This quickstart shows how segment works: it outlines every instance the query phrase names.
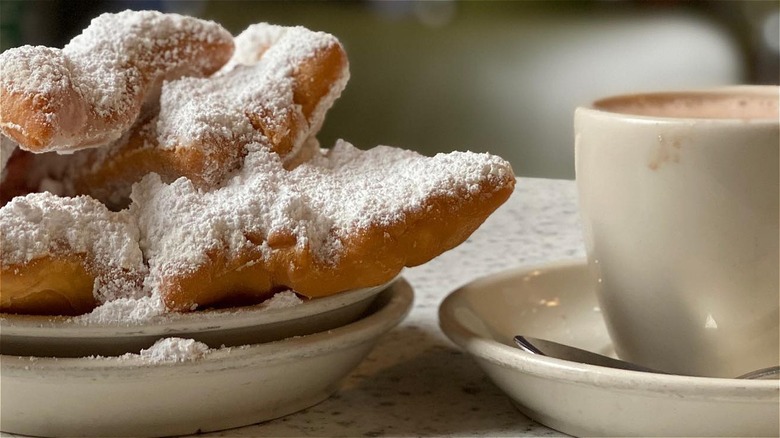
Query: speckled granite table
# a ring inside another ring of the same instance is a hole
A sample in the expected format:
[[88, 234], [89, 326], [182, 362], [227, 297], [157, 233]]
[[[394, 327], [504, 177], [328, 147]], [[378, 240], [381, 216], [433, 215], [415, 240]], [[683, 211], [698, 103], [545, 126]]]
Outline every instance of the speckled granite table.
[[329, 437], [348, 436], [563, 436], [557, 432], [531, 421], [514, 408], [510, 401], [483, 373], [472, 360], [447, 339], [438, 327], [438, 306], [448, 293], [473, 279], [512, 267], [536, 265], [559, 260], [585, 257], [577, 212], [575, 185], [573, 181], [520, 178], [512, 197], [462, 245], [422, 266], [406, 270], [404, 274], [415, 290], [415, 304], [410, 314], [402, 323], [383, 338], [369, 356], [347, 379], [333, 397], [307, 410], [262, 424], [198, 436], [202, 437], [307, 436]]
[[[462, 245], [422, 266], [406, 270], [404, 274], [415, 290], [415, 304], [407, 319], [382, 338], [376, 348], [344, 382], [336, 395], [313, 407], [273, 421], [232, 430], [198, 435], [198, 437], [249, 437], [272, 436], [280, 437], [431, 436], [563, 436], [557, 432], [532, 421], [515, 409], [508, 398], [488, 379], [472, 360], [447, 339], [438, 327], [438, 306], [448, 293], [473, 279], [513, 267], [537, 265], [554, 261], [585, 257], [576, 205], [576, 190], [574, 181], [521, 178], [512, 197]], [[0, 438], [18, 435], [0, 434]]]

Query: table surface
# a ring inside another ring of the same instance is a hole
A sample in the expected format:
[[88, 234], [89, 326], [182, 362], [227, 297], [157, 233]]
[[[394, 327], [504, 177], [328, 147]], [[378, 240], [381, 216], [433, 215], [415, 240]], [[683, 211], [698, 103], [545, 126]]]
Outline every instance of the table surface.
[[[408, 269], [403, 274], [415, 290], [415, 305], [405, 320], [383, 337], [365, 360], [348, 376], [334, 395], [318, 405], [273, 421], [231, 430], [202, 434], [197, 437], [316, 436], [320, 437], [359, 436], [467, 436], [471, 437], [490, 436], [565, 436], [525, 417], [477, 366], [475, 362], [445, 337], [439, 328], [437, 314], [440, 303], [450, 292], [474, 279], [514, 267], [529, 267], [562, 260], [580, 259], [584, 257], [584, 249], [576, 203], [576, 189], [574, 181], [531, 178], [520, 178], [514, 194], [466, 242], [422, 266]], [[3, 438], [17, 435], [1, 434]]]

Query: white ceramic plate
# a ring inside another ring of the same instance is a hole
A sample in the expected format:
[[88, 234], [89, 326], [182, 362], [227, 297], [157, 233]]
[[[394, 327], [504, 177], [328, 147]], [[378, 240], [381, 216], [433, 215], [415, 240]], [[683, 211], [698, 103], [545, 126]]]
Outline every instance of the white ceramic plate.
[[172, 313], [154, 317], [141, 323], [85, 323], [76, 318], [53, 316], [43, 316], [0, 314], [0, 353], [30, 356], [79, 357], [91, 355], [119, 355], [129, 352], [137, 352], [152, 345], [157, 340], [164, 337], [183, 336], [202, 342], [214, 348], [222, 346], [236, 346], [266, 342], [328, 330], [352, 322], [362, 314], [379, 292], [386, 288], [386, 284], [380, 286], [349, 291], [322, 298], [313, 299], [288, 307], [268, 308], [262, 305], [200, 311], [188, 313]]
[[2, 428], [4, 432], [42, 436], [166, 436], [218, 430], [252, 424], [289, 414], [320, 402], [336, 390], [340, 381], [365, 357], [381, 335], [397, 325], [410, 310], [413, 300], [413, 290], [405, 280], [400, 279], [376, 297], [366, 316], [350, 324], [327, 331], [274, 342], [215, 350], [196, 360], [154, 364], [139, 358], [38, 358], [0, 355], [0, 389], [2, 397]]
[[512, 398], [522, 412], [536, 421], [563, 432], [580, 436], [777, 436], [780, 431], [780, 381], [745, 380], [650, 374], [582, 364], [528, 354], [513, 346], [512, 336], [520, 334], [554, 340], [604, 354], [615, 355], [593, 292], [588, 285], [587, 269], [584, 260], [542, 266], [535, 269], [516, 269], [478, 280], [453, 292], [440, 304], [439, 315], [441, 328], [450, 339], [473, 356], [493, 381]]

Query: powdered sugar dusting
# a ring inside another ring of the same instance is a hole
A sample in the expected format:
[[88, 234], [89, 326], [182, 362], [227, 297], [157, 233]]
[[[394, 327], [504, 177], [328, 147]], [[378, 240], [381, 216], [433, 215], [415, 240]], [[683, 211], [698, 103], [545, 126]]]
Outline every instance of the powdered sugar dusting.
[[[228, 64], [210, 78], [195, 77], [215, 71], [227, 60], [208, 56], [209, 46], [232, 45], [232, 37], [217, 24], [173, 14], [127, 11], [102, 15], [62, 50], [27, 46], [0, 54], [1, 88], [49, 103], [30, 118], [50, 127], [81, 126], [89, 132], [61, 131], [54, 143], [84, 146], [123, 138], [109, 146], [65, 157], [45, 157], [27, 178], [55, 192], [74, 193], [78, 169], [105, 165], [133, 134], [141, 135], [140, 147], [192, 152], [188, 158], [203, 156], [207, 174], [179, 178], [170, 183], [152, 172], [133, 185], [130, 209], [113, 213], [97, 200], [84, 196], [68, 198], [42, 193], [18, 197], [0, 209], [2, 268], [12, 268], [42, 257], [75, 253], [94, 277], [94, 293], [99, 307], [72, 320], [84, 324], [142, 323], [167, 316], [160, 289], [163, 279], [196, 271], [214, 252], [227, 252], [228, 259], [251, 248], [255, 264], [276, 253], [269, 243], [274, 236], [315, 257], [313, 262], [336, 266], [347, 239], [364, 230], [403, 223], [409, 214], [420, 212], [432, 197], [442, 197], [453, 209], [477, 196], [490, 196], [485, 187], [501, 190], [514, 181], [510, 164], [496, 156], [463, 152], [426, 157], [414, 152], [383, 146], [364, 152], [341, 140], [330, 150], [319, 149], [315, 136], [329, 108], [345, 87], [350, 74], [339, 41], [331, 35], [302, 28], [259, 24], [251, 26], [235, 38], [238, 49]], [[140, 353], [145, 360], [164, 362], [187, 360], [207, 352], [195, 341], [169, 338]], [[275, 309], [299, 305], [302, 301], [293, 291], [285, 291], [262, 303], [262, 308]], [[321, 67], [333, 78], [320, 82], [306, 75], [307, 69]], [[23, 134], [27, 127], [3, 117], [1, 127]], [[317, 65], [305, 64], [319, 55]], [[178, 168], [164, 178], [176, 177]], [[68, 100], [54, 98], [69, 93]], [[56, 107], [63, 102], [74, 107]], [[130, 123], [138, 123], [129, 134]]]
[[100, 303], [121, 297], [137, 297], [140, 293], [140, 280], [146, 272], [142, 254], [138, 244], [140, 233], [133, 217], [127, 212], [111, 212], [100, 202], [88, 197], [63, 198], [44, 192], [14, 198], [0, 209], [0, 246], [2, 250], [2, 268], [25, 263], [46, 256], [55, 256], [67, 253], [86, 255], [88, 264], [96, 276], [94, 293]]
[[[323, 32], [314, 32], [302, 27], [284, 27], [262, 23], [253, 25], [236, 37], [237, 51], [229, 63], [217, 74], [209, 78], [185, 78], [165, 83], [160, 100], [160, 114], [156, 123], [157, 139], [161, 148], [199, 147], [205, 154], [224, 154], [225, 144], [233, 145], [233, 161], [244, 154], [243, 146], [253, 143], [264, 145], [275, 150], [274, 139], [267, 137], [268, 133], [254, 126], [251, 117], [261, 118], [264, 129], [273, 133], [282, 133], [293, 140], [291, 151], [276, 151], [293, 156], [302, 146], [305, 140], [320, 128], [326, 111], [345, 88], [349, 75], [346, 68], [325, 96], [318, 102], [318, 111], [307, 120], [294, 99], [296, 85], [294, 76], [300, 65], [319, 51], [340, 43], [334, 36]], [[208, 176], [206, 180], [214, 182], [224, 175]]]
[[[262, 33], [272, 48], [258, 52], [266, 56], [249, 59], [244, 58], [230, 69], [208, 78], [186, 77], [166, 82], [162, 87], [157, 116], [141, 118], [128, 134], [113, 144], [64, 156], [36, 157], [35, 171], [30, 177], [29, 185], [36, 186], [44, 177], [62, 181], [66, 193], [74, 194], [76, 181], [102, 168], [117, 165], [117, 152], [125, 150], [129, 139], [142, 140], [135, 147], [158, 148], [169, 151], [185, 152], [178, 156], [191, 157], [185, 151], [194, 151], [206, 165], [193, 167], [183, 163], [175, 169], [195, 167], [197, 175], [187, 175], [208, 186], [216, 185], [240, 165], [248, 145], [253, 143], [272, 149], [283, 156], [286, 163], [298, 160], [306, 153], [307, 141], [316, 143], [314, 135], [319, 129], [327, 111], [343, 90], [349, 77], [348, 67], [343, 66], [336, 80], [331, 83], [326, 95], [319, 98], [315, 110], [306, 118], [295, 98], [298, 78], [295, 74], [300, 65], [320, 51], [340, 44], [334, 36], [305, 29], [268, 25], [255, 25], [241, 35]], [[129, 195], [130, 184], [123, 180], [118, 186], [96, 189], [88, 193], [117, 204]], [[250, 50], [243, 44], [245, 53]]]
[[[118, 298], [104, 303], [96, 307], [89, 313], [70, 318], [71, 323], [87, 325], [116, 325], [129, 326], [163, 322], [176, 319], [176, 314], [169, 314], [159, 294], [154, 294], [137, 298]], [[268, 299], [254, 306], [240, 308], [255, 311], [288, 309], [302, 304], [306, 302], [291, 290], [278, 292]], [[200, 312], [197, 318], [206, 319], [212, 318], [219, 319], [224, 316], [227, 310], [222, 310], [218, 312]]]
[[208, 252], [217, 249], [236, 254], [249, 247], [262, 253], [270, 250], [266, 241], [256, 244], [249, 241], [247, 235], [269, 236], [277, 233], [293, 235], [299, 249], [309, 248], [321, 262], [336, 263], [344, 238], [373, 225], [392, 224], [403, 220], [406, 214], [420, 209], [431, 196], [465, 193], [469, 196], [481, 196], [481, 183], [492, 181], [498, 186], [512, 175], [510, 164], [494, 155], [458, 152], [427, 158], [415, 152], [382, 146], [363, 152], [344, 141], [339, 141], [332, 150], [322, 153], [291, 171], [285, 170], [277, 156], [260, 147], [246, 157], [242, 171], [220, 188], [209, 192], [200, 191], [184, 178], [167, 185], [155, 175], [148, 176], [134, 187], [132, 211], [137, 215], [142, 232], [141, 244], [150, 266], [149, 286], [153, 287], [164, 277], [193, 271], [206, 261]]
[[252, 66], [242, 66], [225, 75], [206, 79], [186, 78], [165, 84], [160, 99], [160, 113], [156, 125], [158, 145], [164, 149], [176, 149], [182, 147], [198, 148], [204, 155], [230, 155], [228, 159], [222, 158], [224, 166], [213, 166], [213, 174], [202, 175], [208, 182], [215, 183], [224, 176], [225, 167], [229, 170], [236, 167], [237, 161], [243, 155], [245, 145], [254, 142], [270, 146], [271, 142], [262, 131], [254, 128], [248, 116], [252, 114], [263, 114], [265, 123], [284, 131], [289, 130], [291, 118], [297, 121], [298, 132], [290, 133], [298, 148], [305, 138], [302, 134], [308, 127], [293, 100], [293, 82], [291, 77], [283, 75], [280, 71], [264, 68], [265, 64], [257, 64]]
[[[226, 49], [221, 51], [215, 47], [232, 48], [232, 36], [217, 23], [174, 14], [165, 14], [154, 11], [125, 11], [117, 14], [103, 14], [92, 20], [91, 24], [62, 49], [26, 46], [7, 50], [0, 57], [0, 63], [3, 67], [0, 87], [10, 92], [49, 102], [38, 115], [41, 123], [61, 132], [50, 147], [66, 145], [75, 148], [94, 145], [117, 139], [136, 119], [145, 100], [156, 99], [162, 80], [186, 75], [201, 75], [213, 72], [225, 63], [232, 52]], [[11, 114], [3, 114], [3, 125], [9, 122]]]
[[235, 49], [232, 57], [221, 69], [218, 74], [229, 72], [238, 65], [251, 65], [257, 63], [269, 47], [276, 41], [280, 40], [282, 36], [286, 33], [289, 27], [274, 25], [266, 23], [257, 23], [251, 25], [234, 38]]

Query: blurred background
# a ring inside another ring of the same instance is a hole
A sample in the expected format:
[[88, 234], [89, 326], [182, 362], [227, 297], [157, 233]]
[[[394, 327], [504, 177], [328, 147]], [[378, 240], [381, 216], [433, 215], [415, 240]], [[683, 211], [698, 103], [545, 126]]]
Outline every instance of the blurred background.
[[129, 9], [151, 9], [188, 14], [217, 21], [235, 34], [256, 21], [303, 26], [335, 34], [346, 47], [351, 63], [351, 80], [341, 98], [331, 110], [319, 138], [326, 148], [341, 137], [364, 149], [381, 143], [420, 151], [426, 154], [455, 150], [489, 151], [510, 160], [518, 176], [574, 179], [572, 114], [575, 107], [606, 95], [637, 91], [668, 90], [743, 83], [779, 84], [780, 1], [451, 1], [362, 1], [340, 2], [167, 1], [1, 0], [0, 5], [0, 45], [3, 50], [26, 43], [61, 47], [101, 12]]

